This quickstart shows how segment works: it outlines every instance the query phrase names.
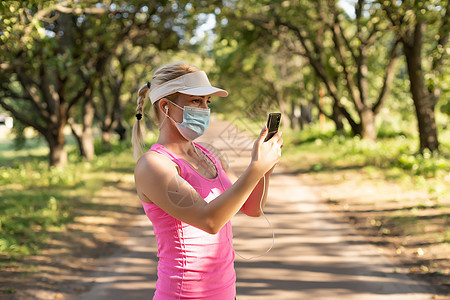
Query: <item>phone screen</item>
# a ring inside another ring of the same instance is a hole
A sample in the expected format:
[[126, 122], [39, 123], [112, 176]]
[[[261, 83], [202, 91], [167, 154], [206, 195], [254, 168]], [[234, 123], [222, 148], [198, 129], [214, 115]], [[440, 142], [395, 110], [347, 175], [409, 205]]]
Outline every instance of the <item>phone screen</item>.
[[270, 113], [268, 117], [267, 125], [268, 131], [268, 133], [265, 140], [266, 141], [273, 137], [277, 132], [279, 127], [281, 116], [281, 114], [279, 113]]

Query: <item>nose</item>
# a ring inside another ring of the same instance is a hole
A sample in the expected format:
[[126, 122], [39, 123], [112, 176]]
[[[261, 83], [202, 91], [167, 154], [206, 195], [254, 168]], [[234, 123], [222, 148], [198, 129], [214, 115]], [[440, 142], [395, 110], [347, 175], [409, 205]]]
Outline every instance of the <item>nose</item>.
[[203, 100], [201, 104], [201, 108], [207, 109], [209, 108], [208, 103], [208, 99], [203, 99]]

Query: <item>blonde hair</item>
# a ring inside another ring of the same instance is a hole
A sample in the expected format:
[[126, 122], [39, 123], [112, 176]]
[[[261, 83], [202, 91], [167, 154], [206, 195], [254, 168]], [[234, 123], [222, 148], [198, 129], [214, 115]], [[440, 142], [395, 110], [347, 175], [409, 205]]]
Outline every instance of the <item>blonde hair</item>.
[[[186, 74], [198, 71], [200, 70], [198, 68], [184, 61], [181, 61], [165, 65], [156, 70], [153, 76], [150, 84], [145, 84], [140, 87], [138, 91], [136, 114], [137, 119], [133, 127], [132, 134], [133, 155], [136, 161], [143, 153], [144, 143], [143, 138], [143, 134], [138, 116], [143, 117], [143, 109], [148, 93], [162, 84], [170, 80], [172, 80]], [[159, 100], [153, 103], [153, 110], [155, 115], [155, 119], [159, 122], [159, 113], [158, 106]], [[172, 101], [176, 101], [177, 93], [164, 97]]]

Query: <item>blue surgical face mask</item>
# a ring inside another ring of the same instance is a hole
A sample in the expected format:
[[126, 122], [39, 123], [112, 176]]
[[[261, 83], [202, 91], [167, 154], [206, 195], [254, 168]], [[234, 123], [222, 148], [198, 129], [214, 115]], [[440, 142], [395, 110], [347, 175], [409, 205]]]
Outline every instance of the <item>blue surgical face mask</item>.
[[176, 104], [170, 101], [174, 105], [183, 110], [183, 121], [180, 123], [174, 121], [170, 116], [169, 117], [166, 110], [166, 116], [170, 118], [175, 124], [179, 131], [182, 136], [188, 140], [194, 140], [199, 137], [205, 133], [209, 125], [210, 115], [210, 109], [199, 108], [186, 106], [183, 108]]

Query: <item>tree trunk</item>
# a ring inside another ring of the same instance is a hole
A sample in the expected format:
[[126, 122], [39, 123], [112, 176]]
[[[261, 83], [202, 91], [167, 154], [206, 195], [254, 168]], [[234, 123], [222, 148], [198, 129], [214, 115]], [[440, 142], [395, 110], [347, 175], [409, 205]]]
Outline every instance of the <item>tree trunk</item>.
[[370, 108], [366, 108], [359, 114], [361, 119], [360, 121], [361, 131], [360, 133], [362, 138], [374, 141], [376, 140], [375, 116], [374, 112], [370, 109]]
[[285, 128], [290, 128], [291, 126], [291, 120], [289, 117], [289, 115], [286, 108], [286, 102], [279, 102], [280, 105], [279, 106], [282, 120], [281, 125]]
[[102, 130], [102, 144], [103, 150], [109, 151], [111, 148], [111, 130], [106, 131], [105, 129], [103, 132]]
[[67, 161], [67, 153], [64, 149], [64, 145], [59, 143], [53, 144], [54, 143], [49, 143], [50, 152], [49, 159], [49, 165], [53, 167], [60, 167], [65, 165]]
[[301, 112], [299, 107], [298, 106], [295, 101], [291, 101], [291, 108], [289, 116], [290, 122], [290, 126], [292, 130], [296, 130], [299, 128]]
[[79, 154], [82, 157], [86, 157], [84, 150], [82, 146], [81, 135], [82, 137], [82, 129], [81, 129], [79, 124], [75, 124], [72, 119], [69, 122], [73, 136], [74, 136], [78, 146]]
[[418, 121], [418, 125], [420, 141], [420, 151], [422, 152], [426, 148], [432, 151], [438, 150], [439, 144], [437, 134], [437, 129], [435, 119], [435, 101], [433, 100], [431, 94], [427, 97], [421, 98], [413, 98], [416, 110], [416, 113]]
[[94, 140], [92, 127], [94, 118], [94, 109], [91, 101], [86, 101], [85, 106], [84, 104], [83, 124], [82, 145], [85, 155], [87, 161], [90, 162], [94, 159]]
[[117, 126], [116, 126], [114, 131], [119, 135], [119, 140], [122, 141], [126, 140], [127, 138], [127, 131], [125, 127], [123, 126], [122, 121], [123, 120], [119, 119]]
[[49, 158], [49, 166], [52, 167], [60, 167], [65, 165], [67, 161], [67, 153], [64, 149], [65, 139], [63, 133], [63, 129], [59, 130], [56, 135], [49, 134], [45, 136], [46, 139], [49, 146], [50, 151]]
[[436, 123], [435, 120], [435, 108], [437, 100], [435, 96], [426, 89], [424, 77], [422, 69], [421, 55], [422, 39], [425, 24], [419, 22], [416, 26], [412, 43], [408, 43], [408, 41], [403, 41], [404, 51], [406, 59], [410, 83], [410, 88], [417, 116], [420, 141], [420, 152], [427, 148], [431, 151], [438, 150], [439, 146]]
[[78, 144], [79, 151], [81, 156], [85, 158], [88, 162], [92, 162], [94, 155], [94, 140], [92, 131], [92, 127], [94, 115], [94, 110], [91, 101], [87, 100], [83, 103], [82, 116], [82, 125], [76, 124], [73, 119], [69, 120], [73, 135], [74, 135]]
[[305, 125], [310, 124], [312, 121], [312, 106], [311, 104], [307, 105], [302, 105], [304, 104], [300, 105], [300, 112], [299, 121], [301, 129], [304, 129]]
[[343, 116], [339, 108], [339, 106], [337, 102], [335, 101], [333, 104], [333, 109], [332, 113], [331, 118], [335, 124], [336, 130], [336, 131], [341, 132], [345, 131], [344, 130], [344, 127], [342, 119], [343, 119]]

